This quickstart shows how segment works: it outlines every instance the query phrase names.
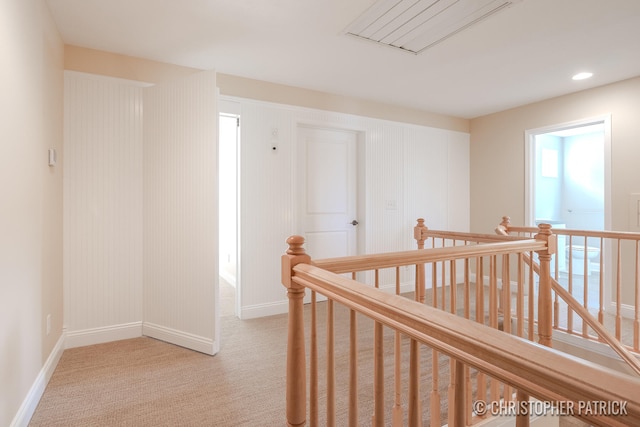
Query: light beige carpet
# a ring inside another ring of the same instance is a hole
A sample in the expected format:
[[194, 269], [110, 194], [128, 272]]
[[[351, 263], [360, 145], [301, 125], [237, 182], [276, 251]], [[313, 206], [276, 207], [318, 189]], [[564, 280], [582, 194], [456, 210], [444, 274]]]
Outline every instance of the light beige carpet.
[[[117, 426], [266, 426], [285, 425], [285, 375], [287, 328], [285, 315], [242, 321], [231, 315], [228, 307], [223, 309], [221, 351], [212, 357], [146, 337], [66, 350], [30, 423], [32, 427]], [[359, 405], [359, 420], [361, 425], [370, 425], [372, 411], [372, 374], [373, 322], [358, 315]], [[345, 425], [348, 414], [348, 310], [336, 306], [336, 348], [343, 350], [336, 356], [337, 400], [337, 425]], [[430, 425], [431, 351], [423, 347], [421, 357], [423, 425]], [[385, 329], [385, 372], [388, 377], [385, 393], [388, 421], [393, 403], [393, 333]], [[439, 365], [440, 379], [438, 387], [442, 396], [441, 411], [446, 414], [446, 390], [449, 382], [449, 365], [447, 357], [441, 356]], [[408, 349], [409, 339], [402, 339], [403, 353], [403, 388], [402, 397], [406, 425]], [[320, 327], [320, 395], [324, 397], [324, 327]], [[324, 324], [326, 303], [318, 303], [319, 321]], [[321, 399], [320, 425], [325, 425], [324, 403]], [[445, 414], [441, 424], [447, 424]]]

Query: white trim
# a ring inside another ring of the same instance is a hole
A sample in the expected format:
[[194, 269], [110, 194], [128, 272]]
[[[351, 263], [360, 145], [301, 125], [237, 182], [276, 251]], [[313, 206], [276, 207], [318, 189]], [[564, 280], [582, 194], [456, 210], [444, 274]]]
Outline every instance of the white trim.
[[288, 301], [286, 300], [270, 303], [245, 306], [241, 308], [240, 319], [252, 319], [261, 317], [274, 315], [288, 313]]
[[136, 338], [142, 336], [142, 322], [134, 322], [130, 323], [82, 330], [69, 332], [66, 333], [65, 348], [73, 348], [97, 344], [126, 339]]
[[9, 427], [27, 427], [42, 397], [47, 385], [53, 374], [56, 368], [64, 350], [65, 336], [63, 332], [50, 354], [35, 380], [26, 397], [19, 409]]
[[604, 163], [605, 175], [604, 179], [605, 207], [605, 229], [611, 229], [611, 113], [590, 117], [563, 123], [555, 124], [538, 128], [530, 129], [525, 130], [525, 210], [525, 226], [533, 226], [534, 219], [533, 204], [532, 202], [535, 197], [535, 192], [533, 174], [531, 164], [535, 156], [534, 152], [535, 148], [534, 139], [536, 135], [590, 125], [591, 124], [602, 123], [604, 128]]
[[142, 333], [143, 335], [183, 347], [204, 353], [204, 354], [213, 355], [219, 350], [219, 340], [214, 340], [204, 337], [155, 324], [148, 322], [144, 322], [142, 326]]
[[586, 339], [576, 335], [563, 332], [554, 329], [552, 333], [553, 344], [553, 348], [563, 352], [618, 371], [629, 374], [633, 374], [633, 371], [621, 357], [607, 344]]
[[[624, 303], [620, 305], [621, 316], [625, 318], [632, 319], [634, 319], [635, 315], [635, 306], [628, 304], [624, 304]], [[616, 313], [616, 304], [614, 301], [610, 301], [609, 306], [611, 309], [610, 313]]]
[[109, 81], [118, 82], [127, 85], [131, 86], [144, 87], [150, 87], [156, 84], [152, 83], [137, 80], [127, 79], [117, 77], [113, 77], [100, 74], [96, 74], [90, 73], [71, 70], [64, 70], [64, 75], [77, 76], [86, 79], [102, 81]]

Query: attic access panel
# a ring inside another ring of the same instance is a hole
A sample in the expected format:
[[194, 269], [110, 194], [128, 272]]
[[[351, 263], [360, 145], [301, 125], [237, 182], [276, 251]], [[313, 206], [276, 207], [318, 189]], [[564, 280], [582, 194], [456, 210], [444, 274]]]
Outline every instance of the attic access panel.
[[378, 0], [349, 26], [345, 30], [345, 34], [378, 43], [412, 53], [418, 54], [521, 0]]

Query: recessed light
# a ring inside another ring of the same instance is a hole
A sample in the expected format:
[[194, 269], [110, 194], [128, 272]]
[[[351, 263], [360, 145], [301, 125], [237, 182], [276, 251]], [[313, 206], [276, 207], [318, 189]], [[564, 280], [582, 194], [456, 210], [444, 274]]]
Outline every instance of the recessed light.
[[581, 72], [577, 74], [576, 74], [571, 78], [574, 80], [583, 80], [592, 77], [593, 73], [589, 72]]

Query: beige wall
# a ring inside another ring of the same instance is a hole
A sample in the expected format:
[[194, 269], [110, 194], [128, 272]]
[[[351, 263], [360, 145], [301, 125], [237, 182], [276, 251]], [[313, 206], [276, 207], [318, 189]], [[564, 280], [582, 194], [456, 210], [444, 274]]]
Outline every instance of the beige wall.
[[612, 128], [612, 207], [612, 229], [621, 231], [628, 230], [628, 198], [630, 193], [640, 192], [640, 169], [635, 163], [640, 157], [640, 121], [638, 117], [640, 110], [640, 76], [629, 80], [544, 101], [478, 118], [471, 120], [471, 230], [475, 232], [490, 232], [499, 222], [502, 215], [510, 215], [514, 225], [523, 225], [525, 218], [525, 130], [574, 121], [580, 119], [611, 114]]
[[[611, 114], [611, 230], [629, 231], [629, 194], [640, 192], [640, 169], [636, 163], [640, 156], [640, 76], [628, 80], [540, 102], [471, 120], [470, 170], [471, 184], [471, 230], [475, 232], [491, 232], [503, 215], [509, 215], [513, 225], [525, 225], [525, 130]], [[623, 256], [622, 281], [622, 302], [631, 306], [635, 299], [633, 271], [633, 261], [633, 253], [629, 252]]]
[[[216, 78], [222, 95], [232, 96], [337, 112], [408, 123], [463, 132], [469, 132], [469, 121], [465, 119], [442, 115], [347, 97], [272, 83], [219, 73]], [[191, 74], [199, 70], [162, 63], [73, 46], [66, 45], [65, 50], [65, 69], [76, 71], [154, 83]]]
[[[8, 0], [0, 3], [0, 87], [0, 136], [0, 191], [2, 203], [0, 214], [0, 377], [0, 426], [11, 424], [62, 334], [62, 164], [50, 169], [47, 163], [47, 149], [57, 148], [59, 160], [63, 158], [62, 131], [63, 46], [43, 0]], [[51, 314], [51, 334], [46, 334], [46, 314]]]

